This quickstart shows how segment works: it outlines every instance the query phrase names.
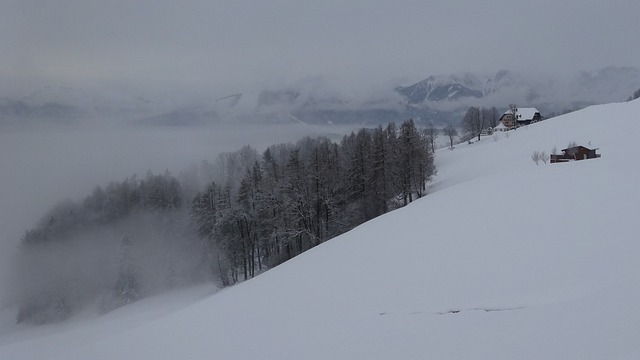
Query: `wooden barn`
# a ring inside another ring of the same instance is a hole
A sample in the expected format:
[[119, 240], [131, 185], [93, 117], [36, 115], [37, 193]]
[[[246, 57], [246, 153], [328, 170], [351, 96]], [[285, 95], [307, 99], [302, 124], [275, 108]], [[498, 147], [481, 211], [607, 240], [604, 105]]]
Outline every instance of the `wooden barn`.
[[563, 154], [550, 155], [550, 162], [553, 163], [575, 161], [580, 160], [598, 158], [602, 155], [596, 153], [598, 149], [590, 149], [583, 146], [579, 145], [577, 146], [571, 147], [561, 150]]

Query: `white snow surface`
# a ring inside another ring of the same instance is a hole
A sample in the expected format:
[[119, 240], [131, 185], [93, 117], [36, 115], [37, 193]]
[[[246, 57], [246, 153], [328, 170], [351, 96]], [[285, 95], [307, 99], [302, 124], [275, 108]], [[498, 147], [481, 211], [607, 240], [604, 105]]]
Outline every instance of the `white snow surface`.
[[[640, 100], [624, 103], [595, 106], [507, 133], [437, 152], [438, 173], [430, 194], [410, 205], [369, 222], [251, 280], [210, 295], [201, 287], [186, 292], [144, 300], [101, 317], [42, 327], [16, 327], [0, 336], [0, 359], [154, 359], [522, 359], [640, 359], [640, 242], [637, 235], [640, 165], [636, 152], [639, 126]], [[571, 141], [599, 148], [602, 158], [569, 163], [535, 165], [530, 156], [536, 150], [562, 149]]]
[[[518, 115], [518, 120], [523, 121], [528, 120], [532, 120], [536, 113], [540, 113], [539, 112], [536, 108], [517, 108], [516, 113], [517, 117]], [[514, 112], [510, 109], [503, 114], [511, 114]]]

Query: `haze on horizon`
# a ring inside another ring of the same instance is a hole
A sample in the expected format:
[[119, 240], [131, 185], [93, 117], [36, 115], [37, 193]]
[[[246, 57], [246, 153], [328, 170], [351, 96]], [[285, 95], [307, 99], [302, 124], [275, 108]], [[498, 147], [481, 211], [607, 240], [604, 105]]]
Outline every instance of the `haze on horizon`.
[[431, 75], [467, 71], [491, 72], [506, 69], [529, 73], [565, 73], [614, 66], [636, 66], [640, 59], [640, 48], [629, 46], [629, 41], [638, 31], [637, 15], [640, 11], [640, 2], [627, 0], [550, 1], [497, 0], [489, 2], [463, 1], [344, 1], [302, 2], [290, 0], [248, 1], [169, 1], [163, 0], [86, 2], [82, 0], [47, 2], [32, 0], [5, 0], [0, 7], [0, 77], [4, 84], [0, 90], [12, 92], [50, 83], [82, 85], [101, 84], [128, 85], [144, 89], [168, 88], [175, 90], [215, 89], [221, 95], [263, 87], [284, 86], [308, 77], [319, 77], [333, 88], [353, 91], [411, 83]]

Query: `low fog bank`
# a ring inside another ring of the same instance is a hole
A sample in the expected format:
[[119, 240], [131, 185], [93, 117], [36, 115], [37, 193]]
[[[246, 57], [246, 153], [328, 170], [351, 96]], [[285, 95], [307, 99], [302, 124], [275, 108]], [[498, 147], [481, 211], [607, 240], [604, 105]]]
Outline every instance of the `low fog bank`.
[[13, 260], [5, 301], [18, 309], [16, 322], [39, 324], [64, 320], [84, 308], [97, 313], [104, 313], [142, 298], [177, 287], [188, 285], [211, 278], [208, 270], [201, 265], [201, 244], [196, 238], [188, 236], [186, 216], [185, 211], [137, 211], [120, 220], [97, 225], [80, 218], [95, 216], [83, 206], [68, 202], [58, 204], [43, 220], [40, 224], [26, 235], [20, 252]]
[[640, 86], [640, 70], [634, 67], [609, 67], [597, 70], [565, 73], [561, 75], [542, 72], [500, 70], [496, 72], [474, 72], [434, 74], [426, 71], [421, 77], [388, 79], [372, 78], [369, 84], [350, 89], [340, 86], [337, 79], [319, 75], [303, 77], [294, 81], [274, 81], [228, 88], [205, 86], [192, 87], [159, 82], [155, 87], [133, 85], [126, 82], [77, 82], [31, 85], [30, 91], [23, 89], [19, 95], [0, 86], [0, 129], [7, 125], [29, 127], [49, 124], [69, 127], [95, 125], [108, 126], [113, 123], [125, 123], [143, 126], [197, 126], [257, 123], [287, 124], [296, 122], [310, 124], [360, 124], [375, 125], [412, 118], [418, 124], [444, 126], [449, 123], [457, 123], [469, 107], [495, 107], [502, 110], [514, 103], [521, 107], [537, 107], [544, 116], [566, 113], [593, 104], [623, 101]]
[[[19, 243], [19, 249], [6, 265], [5, 305], [17, 309], [17, 323], [44, 324], [61, 321], [87, 310], [103, 313], [170, 289], [211, 281], [222, 287], [250, 278], [369, 220], [425, 195], [426, 185], [436, 172], [432, 154], [434, 141], [428, 131], [420, 131], [412, 120], [406, 120], [398, 127], [393, 123], [340, 136], [338, 129], [291, 125], [286, 126], [184, 127], [175, 128], [139, 127], [121, 131], [103, 129], [98, 131], [19, 132], [24, 142], [34, 135], [39, 141], [28, 142], [30, 152], [15, 154], [13, 160], [32, 172], [14, 172], [15, 187], [21, 176], [28, 176], [42, 196], [28, 188], [23, 191], [34, 207], [48, 206], [48, 211], [27, 214], [39, 218], [21, 229], [23, 235], [8, 239], [4, 246]], [[142, 164], [148, 168], [144, 175], [134, 172], [114, 179], [115, 175]], [[64, 141], [65, 146], [52, 146], [48, 136]], [[184, 160], [197, 156], [206, 158], [198, 162]], [[239, 139], [252, 145], [238, 146]], [[45, 158], [33, 164], [39, 153]], [[224, 146], [235, 147], [234, 151], [225, 151]], [[219, 141], [216, 148], [209, 141]], [[156, 166], [167, 166], [158, 172]], [[6, 213], [16, 216], [8, 207]]]
[[53, 205], [65, 199], [79, 201], [91, 193], [96, 186], [105, 187], [108, 183], [121, 181], [135, 174], [142, 178], [149, 170], [159, 175], [167, 170], [177, 176], [189, 168], [189, 164], [215, 159], [219, 153], [237, 150], [247, 143], [260, 150], [274, 143], [294, 141], [308, 135], [337, 137], [351, 130], [351, 127], [326, 127], [301, 124], [263, 125], [255, 124], [220, 124], [213, 126], [169, 127], [135, 126], [94, 119], [77, 125], [57, 126], [1, 127], [0, 132], [0, 191], [2, 197], [0, 204], [0, 273], [4, 274], [0, 279], [0, 299], [6, 299], [5, 293], [7, 288], [6, 269], [17, 252], [19, 241], [27, 229], [32, 228]]

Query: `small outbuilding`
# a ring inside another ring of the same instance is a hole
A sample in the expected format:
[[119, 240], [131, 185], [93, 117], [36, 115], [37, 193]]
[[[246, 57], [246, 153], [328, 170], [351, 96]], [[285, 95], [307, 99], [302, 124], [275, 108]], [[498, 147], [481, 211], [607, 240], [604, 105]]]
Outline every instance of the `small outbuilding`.
[[510, 130], [507, 126], [504, 125], [504, 123], [500, 122], [493, 130], [497, 132], [502, 132]]
[[597, 154], [597, 148], [592, 149], [579, 145], [560, 150], [562, 154], [555, 154], [550, 155], [550, 162], [553, 163], [574, 161], [588, 159], [598, 158], [602, 155]]

